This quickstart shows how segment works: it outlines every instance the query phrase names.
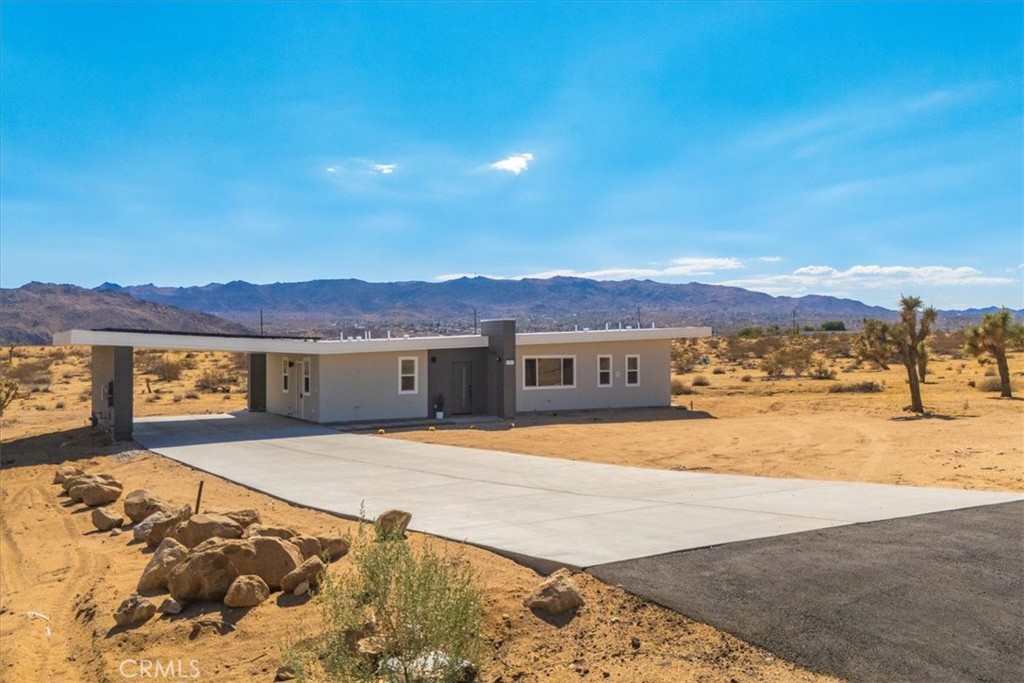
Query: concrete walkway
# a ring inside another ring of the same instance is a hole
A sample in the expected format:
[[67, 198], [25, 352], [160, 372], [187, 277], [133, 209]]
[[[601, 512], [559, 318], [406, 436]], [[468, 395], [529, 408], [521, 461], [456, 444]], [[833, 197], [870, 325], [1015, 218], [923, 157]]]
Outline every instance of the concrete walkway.
[[391, 507], [411, 511], [413, 529], [495, 550], [543, 570], [558, 565], [580, 568], [678, 551], [865, 522], [1023, 500], [1020, 494], [661, 471], [417, 443], [372, 436], [347, 434], [265, 413], [142, 419], [136, 421], [135, 438], [147, 448], [188, 465], [302, 505], [355, 517], [363, 506], [369, 518]]

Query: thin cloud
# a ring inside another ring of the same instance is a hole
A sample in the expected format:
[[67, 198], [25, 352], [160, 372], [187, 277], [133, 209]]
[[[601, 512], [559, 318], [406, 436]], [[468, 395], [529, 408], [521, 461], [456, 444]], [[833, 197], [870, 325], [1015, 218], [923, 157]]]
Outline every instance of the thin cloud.
[[515, 154], [498, 161], [489, 164], [490, 168], [503, 171], [510, 172], [517, 176], [522, 172], [527, 170], [534, 157], [533, 153], [524, 153], [520, 154]]
[[908, 286], [985, 286], [1002, 285], [1014, 282], [1011, 278], [986, 275], [981, 271], [971, 267], [924, 266], [920, 267], [901, 266], [857, 265], [845, 270], [823, 265], [810, 265], [796, 269], [790, 274], [756, 277], [727, 281], [720, 284], [749, 288], [776, 294], [796, 294], [811, 291], [839, 290], [850, 291]]
[[781, 262], [783, 259], [779, 256], [762, 256], [757, 258], [758, 261], [770, 263]]
[[[660, 268], [634, 268], [626, 267], [584, 271], [569, 269], [558, 269], [508, 276], [482, 275], [490, 279], [502, 280], [547, 279], [555, 277], [571, 277], [598, 280], [621, 280], [651, 278], [663, 278], [700, 275], [711, 275], [718, 271], [744, 268], [744, 264], [739, 259], [728, 257], [684, 257], [671, 260], [667, 266]], [[455, 273], [435, 276], [434, 281], [444, 281], [466, 277], [475, 277], [480, 274]]]
[[373, 164], [372, 166], [373, 170], [382, 175], [389, 175], [394, 173], [397, 168], [397, 164]]

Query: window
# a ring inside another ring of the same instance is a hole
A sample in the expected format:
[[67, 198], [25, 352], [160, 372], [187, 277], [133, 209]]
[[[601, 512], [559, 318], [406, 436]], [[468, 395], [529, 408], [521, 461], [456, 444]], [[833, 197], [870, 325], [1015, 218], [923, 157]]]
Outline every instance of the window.
[[575, 357], [534, 357], [524, 359], [524, 388], [575, 388], [575, 378], [574, 373]]
[[290, 379], [289, 374], [289, 359], [286, 357], [282, 359], [282, 391], [286, 393], [289, 391], [289, 383]]
[[625, 384], [628, 386], [638, 386], [640, 383], [640, 357], [637, 355], [628, 355], [625, 357], [626, 363], [626, 380]]
[[305, 358], [302, 362], [302, 393], [308, 396], [311, 392], [311, 362], [309, 358]]
[[399, 359], [399, 394], [413, 394], [417, 393], [417, 371], [418, 359], [414, 357], [404, 357]]
[[608, 355], [600, 355], [597, 357], [598, 365], [598, 387], [608, 387], [612, 386], [612, 357]]

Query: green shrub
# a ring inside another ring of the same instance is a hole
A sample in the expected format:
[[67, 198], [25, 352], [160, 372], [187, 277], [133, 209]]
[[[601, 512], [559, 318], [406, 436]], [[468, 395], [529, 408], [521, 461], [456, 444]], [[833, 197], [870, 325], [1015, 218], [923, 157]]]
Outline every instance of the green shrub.
[[304, 644], [289, 644], [283, 656], [301, 680], [363, 682], [423, 680], [440, 683], [455, 683], [472, 677], [466, 674], [478, 670], [482, 649], [481, 631], [483, 620], [482, 597], [471, 569], [462, 557], [438, 553], [428, 546], [416, 553], [404, 540], [373, 541], [361, 529], [350, 554], [355, 570], [342, 578], [329, 571], [323, 574], [316, 599], [320, 608], [322, 634]]

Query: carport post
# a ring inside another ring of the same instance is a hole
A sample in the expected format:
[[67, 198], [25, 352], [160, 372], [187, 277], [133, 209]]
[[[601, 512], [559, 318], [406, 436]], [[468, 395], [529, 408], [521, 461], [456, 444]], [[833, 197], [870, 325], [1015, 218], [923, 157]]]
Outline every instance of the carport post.
[[250, 353], [248, 371], [248, 411], [253, 412], [266, 412], [267, 406], [267, 362], [265, 353]]

